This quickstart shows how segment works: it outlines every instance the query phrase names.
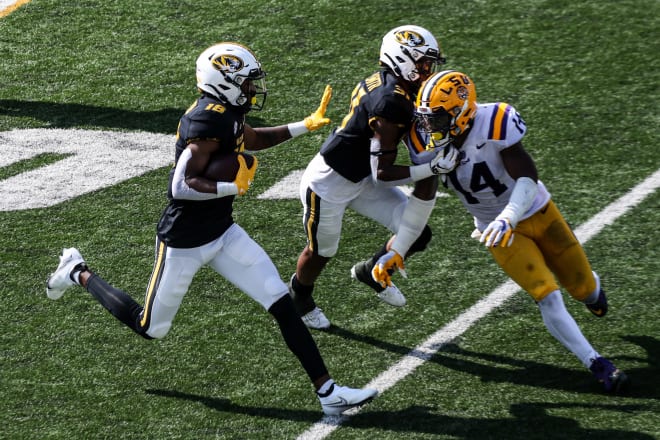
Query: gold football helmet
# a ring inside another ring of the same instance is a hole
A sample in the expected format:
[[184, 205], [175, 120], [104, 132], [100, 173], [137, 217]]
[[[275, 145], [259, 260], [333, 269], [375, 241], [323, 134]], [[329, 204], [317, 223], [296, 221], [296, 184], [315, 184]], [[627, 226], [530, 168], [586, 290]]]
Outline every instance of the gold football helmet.
[[473, 82], [466, 74], [452, 70], [446, 70], [433, 75], [422, 84], [416, 99], [415, 116], [421, 128], [431, 134], [432, 141], [434, 147], [442, 147], [448, 144], [454, 138], [467, 130], [476, 114], [477, 104], [476, 89]]

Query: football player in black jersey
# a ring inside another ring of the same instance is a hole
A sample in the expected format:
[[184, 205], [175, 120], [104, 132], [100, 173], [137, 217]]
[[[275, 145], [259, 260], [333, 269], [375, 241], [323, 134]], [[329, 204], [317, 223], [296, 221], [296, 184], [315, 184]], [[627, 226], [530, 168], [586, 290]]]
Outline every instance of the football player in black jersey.
[[[422, 81], [428, 78], [444, 60], [435, 37], [426, 29], [413, 25], [404, 25], [391, 30], [383, 38], [380, 51], [380, 70], [359, 82], [352, 93], [349, 111], [340, 125], [328, 137], [317, 154], [308, 165], [301, 180], [300, 195], [304, 209], [303, 220], [307, 243], [297, 262], [296, 272], [292, 275], [289, 285], [291, 293], [299, 313], [308, 327], [319, 329], [329, 328], [330, 322], [312, 298], [313, 285], [327, 263], [337, 253], [344, 211], [348, 208], [376, 221], [396, 233], [394, 241], [390, 240], [369, 260], [357, 264], [350, 270], [353, 277], [370, 286], [381, 300], [395, 306], [404, 306], [405, 298], [389, 278], [376, 280], [372, 276], [372, 271], [378, 260], [396, 255], [406, 256], [424, 249], [431, 238], [431, 232], [426, 223], [435, 202], [438, 174], [450, 171], [444, 168], [446, 164], [454, 165], [454, 161], [438, 155], [431, 157], [428, 162], [411, 166], [396, 165], [397, 147], [402, 137], [409, 129], [412, 122], [415, 96]], [[409, 199], [397, 186], [412, 181], [417, 182], [412, 195]], [[398, 267], [403, 268], [402, 257]]]
[[318, 110], [302, 121], [274, 127], [251, 128], [245, 121], [245, 114], [253, 109], [261, 109], [266, 97], [265, 73], [251, 50], [237, 43], [219, 43], [205, 50], [197, 59], [197, 86], [201, 94], [180, 119], [176, 141], [175, 166], [170, 174], [168, 189], [169, 202], [158, 223], [154, 267], [147, 288], [144, 306], [139, 305], [130, 295], [112, 286], [90, 270], [76, 248], [64, 249], [58, 267], [47, 281], [47, 296], [52, 299], [59, 299], [68, 287], [80, 284], [113, 315], [139, 335], [148, 339], [165, 337], [194, 276], [202, 266], [207, 265], [263, 306], [277, 321], [286, 344], [297, 357], [314, 385], [325, 414], [337, 414], [370, 400], [378, 393], [372, 389], [356, 389], [340, 386], [331, 379], [315, 342], [297, 313], [287, 287], [268, 255], [232, 218], [232, 204], [235, 196], [244, 194], [250, 186], [257, 167], [257, 160], [249, 168], [244, 158], [239, 156], [240, 167], [233, 182], [212, 181], [203, 173], [214, 156], [219, 154], [269, 148], [293, 137], [323, 127], [330, 122], [324, 115], [332, 92], [327, 86]]

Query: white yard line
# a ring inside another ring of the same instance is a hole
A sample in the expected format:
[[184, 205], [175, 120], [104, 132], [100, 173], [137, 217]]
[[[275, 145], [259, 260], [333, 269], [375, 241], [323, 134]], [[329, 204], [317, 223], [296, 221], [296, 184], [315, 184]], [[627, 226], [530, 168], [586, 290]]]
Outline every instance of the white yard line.
[[[431, 358], [444, 345], [456, 338], [467, 330], [480, 319], [502, 304], [520, 289], [513, 281], [509, 280], [498, 287], [485, 297], [460, 315], [451, 322], [433, 334], [394, 365], [367, 384], [366, 387], [377, 389], [381, 394], [412, 373], [418, 367]], [[642, 182], [575, 230], [576, 235], [581, 243], [585, 243], [592, 238], [617, 219], [636, 206], [645, 198], [660, 187], [660, 170], [658, 170]], [[315, 440], [324, 439], [352, 416], [360, 412], [360, 408], [355, 408], [340, 416], [325, 416], [300, 435], [297, 440]]]
[[18, 8], [24, 4], [28, 3], [31, 0], [0, 0], [0, 18], [8, 15]]

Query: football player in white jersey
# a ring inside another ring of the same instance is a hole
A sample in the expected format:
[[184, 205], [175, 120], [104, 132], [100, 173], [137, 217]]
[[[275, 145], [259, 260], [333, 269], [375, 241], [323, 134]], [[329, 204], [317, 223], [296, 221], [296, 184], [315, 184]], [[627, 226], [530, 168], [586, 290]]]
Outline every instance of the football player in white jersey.
[[324, 413], [334, 415], [371, 400], [378, 392], [373, 389], [356, 389], [340, 386], [331, 379], [314, 339], [298, 315], [286, 284], [282, 281], [270, 257], [234, 220], [232, 208], [235, 196], [245, 194], [253, 179], [257, 164], [256, 158], [250, 167], [242, 160], [234, 182], [216, 181], [204, 173], [214, 156], [249, 150], [260, 150], [274, 146], [303, 133], [321, 128], [330, 122], [324, 115], [332, 90], [327, 87], [318, 110], [303, 120], [285, 125], [253, 128], [246, 121], [246, 114], [253, 109], [261, 109], [266, 97], [265, 74], [260, 63], [250, 49], [238, 43], [224, 42], [212, 46], [201, 53], [197, 61], [197, 85], [200, 95], [180, 119], [175, 146], [175, 167], [171, 170], [168, 187], [168, 203], [158, 224], [154, 267], [146, 292], [144, 305], [140, 305], [127, 293], [111, 285], [89, 269], [79, 251], [74, 248], [64, 249], [57, 268], [47, 281], [47, 297], [58, 300], [69, 287], [76, 285], [82, 286], [117, 319], [145, 339], [159, 339], [166, 336], [196, 273], [204, 266], [208, 266], [258, 303], [275, 318], [286, 345], [298, 359], [315, 388]]
[[[416, 100], [415, 123], [405, 141], [413, 158], [420, 163], [435, 155], [437, 151], [458, 152], [455, 170], [441, 176], [443, 184], [455, 192], [474, 219], [475, 229], [472, 236], [486, 245], [499, 266], [534, 299], [540, 310], [543, 321], [549, 332], [591, 370], [607, 392], [621, 392], [628, 383], [627, 375], [598, 353], [587, 340], [565, 307], [560, 289], [560, 285], [575, 299], [583, 303], [597, 317], [606, 315], [608, 304], [597, 273], [593, 272], [584, 250], [557, 208], [544, 184], [539, 179], [534, 161], [524, 149], [521, 141], [526, 132], [526, 125], [516, 109], [505, 103], [477, 103], [476, 89], [471, 79], [463, 73], [449, 70], [434, 74], [422, 86]], [[374, 271], [374, 278], [387, 281], [397, 262], [390, 260], [382, 263], [380, 271]]]

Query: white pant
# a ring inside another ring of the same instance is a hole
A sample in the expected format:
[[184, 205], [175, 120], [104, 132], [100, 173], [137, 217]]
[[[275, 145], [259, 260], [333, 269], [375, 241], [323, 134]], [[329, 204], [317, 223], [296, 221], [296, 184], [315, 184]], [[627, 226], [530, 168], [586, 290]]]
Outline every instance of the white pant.
[[147, 327], [146, 333], [153, 338], [162, 338], [168, 333], [177, 312], [194, 276], [202, 266], [207, 265], [253, 299], [259, 303], [267, 310], [278, 300], [288, 292], [288, 288], [283, 281], [269, 256], [238, 224], [233, 224], [221, 237], [200, 247], [192, 248], [175, 248], [167, 247], [158, 239], [156, 261], [150, 283], [147, 289], [144, 310], [141, 317], [141, 324]]
[[344, 213], [347, 207], [366, 217], [374, 220], [395, 233], [398, 228], [408, 198], [398, 187], [377, 186], [369, 176], [356, 184], [344, 178], [327, 166], [321, 155], [317, 154], [307, 167], [300, 182], [300, 197], [304, 208], [303, 223], [310, 248], [325, 257], [333, 257], [338, 250]]

